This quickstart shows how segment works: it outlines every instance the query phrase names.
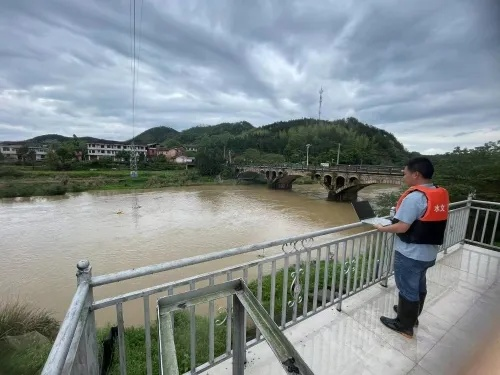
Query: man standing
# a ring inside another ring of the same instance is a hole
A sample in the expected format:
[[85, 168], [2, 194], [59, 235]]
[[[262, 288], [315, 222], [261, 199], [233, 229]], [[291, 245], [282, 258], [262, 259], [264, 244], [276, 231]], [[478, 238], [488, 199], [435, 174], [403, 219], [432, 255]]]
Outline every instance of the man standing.
[[394, 268], [396, 285], [399, 290], [399, 296], [398, 305], [393, 307], [398, 316], [393, 319], [383, 316], [379, 319], [385, 326], [408, 337], [413, 337], [413, 327], [418, 325], [418, 317], [422, 310], [427, 293], [426, 282], [426, 273], [428, 268], [432, 267], [435, 263], [439, 245], [443, 243], [448, 216], [449, 196], [446, 190], [433, 184], [432, 179], [434, 168], [430, 160], [423, 157], [417, 157], [409, 161], [404, 169], [403, 180], [409, 187], [398, 200], [392, 225], [383, 227], [379, 225], [374, 226], [381, 232], [396, 233], [394, 244]]

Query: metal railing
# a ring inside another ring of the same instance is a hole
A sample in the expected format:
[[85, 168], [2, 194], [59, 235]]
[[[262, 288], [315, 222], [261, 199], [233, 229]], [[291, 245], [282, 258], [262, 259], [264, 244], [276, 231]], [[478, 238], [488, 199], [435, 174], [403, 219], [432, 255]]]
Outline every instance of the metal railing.
[[[98, 354], [94, 312], [114, 305], [117, 319], [120, 374], [127, 374], [127, 354], [125, 348], [125, 319], [122, 306], [129, 301], [142, 299], [144, 308], [145, 369], [148, 375], [153, 373], [150, 297], [158, 294], [171, 296], [240, 279], [245, 283], [278, 327], [283, 330], [304, 320], [333, 305], [340, 311], [344, 300], [377, 283], [387, 286], [387, 280], [393, 273], [393, 236], [373, 230], [338, 237], [343, 232], [364, 227], [363, 223], [355, 223], [288, 238], [240, 247], [223, 251], [105, 275], [92, 277], [90, 264], [84, 260], [78, 264], [78, 287], [44, 368], [42, 374], [98, 374]], [[182, 334], [187, 341], [189, 354], [185, 353], [184, 370], [194, 374], [199, 373], [231, 357], [234, 344], [232, 335], [234, 299], [227, 296], [216, 300], [208, 300], [198, 305], [183, 306], [181, 315], [172, 315], [172, 334]], [[500, 250], [496, 241], [500, 203], [469, 200], [450, 204], [450, 212], [444, 243], [439, 250], [445, 252], [455, 244], [467, 242], [483, 245]], [[233, 266], [95, 301], [93, 299], [93, 288], [121, 281], [222, 259], [249, 253], [255, 254], [258, 259]], [[245, 314], [242, 333], [246, 349], [264, 340], [262, 329]], [[205, 337], [198, 337], [204, 331]]]

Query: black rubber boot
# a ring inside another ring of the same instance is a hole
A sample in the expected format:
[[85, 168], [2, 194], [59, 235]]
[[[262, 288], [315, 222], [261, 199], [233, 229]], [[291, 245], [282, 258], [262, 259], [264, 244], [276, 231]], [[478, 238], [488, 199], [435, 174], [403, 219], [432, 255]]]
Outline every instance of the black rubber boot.
[[[427, 293], [422, 293], [418, 296], [420, 297], [419, 314], [417, 315], [420, 315], [423, 309], [423, 308]], [[394, 305], [393, 308], [396, 313], [397, 313], [398, 306], [396, 305]], [[417, 327], [418, 327], [419, 323], [418, 319], [417, 319], [414, 326]]]
[[384, 316], [380, 317], [381, 322], [387, 327], [401, 334], [406, 337], [411, 338], [413, 337], [413, 328], [416, 321], [418, 317], [420, 301], [410, 301], [406, 300], [403, 296], [399, 295], [399, 299], [397, 308], [398, 314], [396, 318], [392, 319]]

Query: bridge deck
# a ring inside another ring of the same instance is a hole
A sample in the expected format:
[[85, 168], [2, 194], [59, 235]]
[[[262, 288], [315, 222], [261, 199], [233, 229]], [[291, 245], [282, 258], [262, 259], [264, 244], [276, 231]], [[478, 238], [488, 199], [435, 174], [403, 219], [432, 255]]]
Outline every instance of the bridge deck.
[[[414, 339], [408, 339], [384, 327], [379, 320], [380, 315], [394, 316], [393, 306], [397, 301], [397, 290], [391, 277], [388, 288], [374, 286], [345, 301], [341, 312], [330, 308], [286, 330], [286, 335], [316, 374], [411, 374], [416, 375], [445, 374], [458, 374], [470, 361], [475, 352], [484, 349], [488, 334], [496, 334], [496, 343], [500, 336], [500, 253], [468, 245], [457, 246], [452, 249], [448, 255], [440, 255], [437, 263], [428, 273], [428, 297]], [[245, 374], [285, 374], [265, 341], [248, 350]], [[204, 374], [231, 374], [231, 361], [227, 360]], [[493, 374], [496, 370], [492, 369], [483, 373]]]

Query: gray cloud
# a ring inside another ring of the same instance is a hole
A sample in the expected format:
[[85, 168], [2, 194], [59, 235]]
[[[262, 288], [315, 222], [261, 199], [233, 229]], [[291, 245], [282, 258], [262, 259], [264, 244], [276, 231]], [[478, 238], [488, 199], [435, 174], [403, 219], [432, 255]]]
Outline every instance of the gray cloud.
[[[387, 0], [364, 4], [352, 0], [340, 3], [326, 0], [309, 3], [302, 1], [257, 0], [252, 2], [184, 0], [143, 0], [136, 0], [138, 71], [136, 95], [136, 133], [153, 126], [168, 125], [180, 130], [194, 125], [246, 120], [258, 126], [279, 120], [317, 115], [319, 86], [325, 88], [322, 117], [330, 119], [352, 116], [394, 133], [408, 149], [424, 152], [448, 151], [457, 145], [469, 147], [500, 138], [500, 51], [499, 4], [493, 0], [451, 0], [410, 2], [403, 7], [395, 0]], [[131, 87], [132, 83], [129, 0], [102, 1], [50, 0], [39, 2], [11, 0], [4, 2], [0, 20], [0, 140], [16, 140], [47, 133], [87, 135], [125, 140], [132, 135]]]

